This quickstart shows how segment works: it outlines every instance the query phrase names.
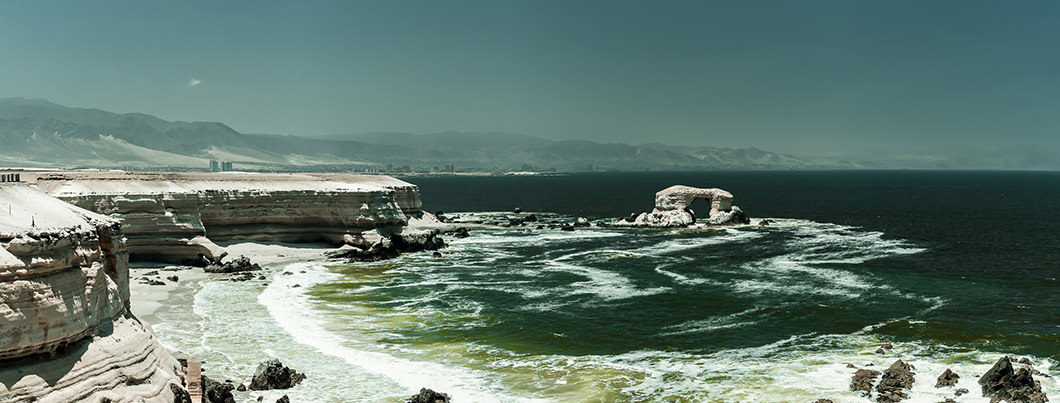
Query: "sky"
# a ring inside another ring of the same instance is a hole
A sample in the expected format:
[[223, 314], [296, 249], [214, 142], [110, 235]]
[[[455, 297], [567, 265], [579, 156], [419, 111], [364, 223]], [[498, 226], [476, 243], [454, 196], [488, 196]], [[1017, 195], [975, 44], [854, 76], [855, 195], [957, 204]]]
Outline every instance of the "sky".
[[94, 1], [0, 2], [0, 97], [43, 98], [63, 105], [152, 114], [168, 120], [221, 121], [244, 133], [315, 135], [385, 131], [420, 133], [451, 131], [512, 132], [554, 139], [585, 139], [593, 141], [757, 148], [791, 153], [822, 154], [881, 149], [921, 149], [1031, 145], [1060, 151], [1060, 2], [1044, 1], [566, 1], [173, 1]]

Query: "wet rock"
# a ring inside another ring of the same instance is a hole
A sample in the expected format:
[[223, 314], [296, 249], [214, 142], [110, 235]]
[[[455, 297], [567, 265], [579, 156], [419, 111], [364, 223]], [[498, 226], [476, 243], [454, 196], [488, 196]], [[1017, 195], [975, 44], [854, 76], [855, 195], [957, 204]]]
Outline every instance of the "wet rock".
[[255, 390], [286, 389], [295, 386], [306, 378], [304, 374], [282, 365], [280, 361], [276, 359], [272, 359], [262, 363], [257, 368], [248, 389]]
[[964, 394], [966, 394], [970, 392], [968, 389], [964, 388], [959, 388], [953, 393], [958, 397]]
[[883, 348], [879, 348], [874, 352], [877, 354], [885, 354], [886, 352]]
[[571, 225], [564, 224], [560, 229], [563, 231], [574, 231], [575, 229], [575, 227]]
[[165, 285], [165, 282], [164, 282], [157, 280], [152, 279], [142, 283], [145, 284], [153, 286], [161, 286]]
[[290, 400], [288, 396], [287, 395], [283, 395], [282, 397], [276, 400], [276, 403], [290, 403]]
[[520, 218], [512, 218], [514, 219], [510, 219], [507, 225], [510, 226], [520, 226], [524, 224], [524, 220]]
[[234, 386], [230, 384], [218, 382], [208, 378], [206, 375], [201, 376], [204, 393], [205, 403], [235, 403], [234, 395], [232, 393]]
[[261, 266], [250, 261], [250, 259], [245, 256], [241, 256], [224, 264], [211, 264], [205, 267], [203, 271], [210, 273], [233, 273], [254, 271], [258, 271], [262, 270]]
[[458, 228], [455, 230], [446, 232], [447, 235], [451, 235], [457, 238], [466, 238], [470, 236], [469, 232], [468, 232], [467, 228], [460, 227], [462, 228]]
[[353, 261], [379, 261], [398, 257], [403, 253], [407, 253], [441, 249], [447, 246], [437, 230], [408, 231], [400, 234], [393, 234], [388, 237], [382, 238], [365, 249], [358, 247], [346, 247], [336, 250], [327, 252], [326, 256], [330, 258], [343, 258]]
[[171, 391], [174, 395], [174, 399], [173, 403], [192, 403], [190, 395], [188, 391], [182, 387], [174, 383], [170, 383], [169, 386]]
[[521, 208], [517, 207], [515, 207], [513, 211], [514, 213], [519, 214], [517, 213], [522, 213], [522, 212]]
[[152, 276], [160, 274], [158, 270], [153, 270], [142, 274], [145, 276]]
[[757, 224], [760, 226], [767, 226], [770, 224], [769, 220], [762, 220]]
[[880, 348], [887, 350], [892, 350], [893, 348], [893, 344], [891, 343], [885, 343], [881, 344]]
[[241, 383], [236, 387], [236, 390], [240, 392], [244, 392], [247, 391], [247, 388], [245, 384]]
[[535, 214], [531, 213], [524, 217], [523, 220], [525, 222], [537, 222], [538, 220], [537, 216]]
[[944, 400], [937, 403], [956, 403], [958, 402], [950, 398], [948, 398]]
[[430, 389], [425, 388], [421, 388], [420, 392], [416, 395], [414, 395], [407, 400], [406, 403], [449, 403], [450, 399], [448, 394], [436, 392]]
[[1026, 357], [1023, 357], [1018, 360], [1018, 363], [1026, 365], [1032, 366], [1034, 365], [1033, 362]]
[[959, 379], [959, 375], [958, 375], [947, 368], [938, 378], [935, 387], [938, 388], [947, 387], [951, 387], [956, 385]]
[[846, 364], [846, 367], [852, 369], [856, 369], [857, 367], [852, 364], [848, 364], [850, 363]]
[[833, 401], [829, 399], [819, 399], [814, 402], [815, 403], [833, 403]]
[[1040, 382], [1034, 380], [1031, 371], [1026, 368], [1020, 368], [1017, 372], [1012, 365], [1013, 359], [1006, 356], [1001, 359], [977, 381], [981, 385], [983, 397], [990, 397], [992, 403], [1002, 401], [1029, 403], [1042, 403], [1049, 400], [1041, 389]]
[[179, 281], [179, 277], [175, 275], [167, 277], [166, 278], [166, 279], [173, 282], [177, 282]]
[[590, 223], [586, 218], [582, 217], [578, 217], [573, 224], [574, 227], [589, 227]]
[[433, 251], [432, 257], [437, 258], [442, 258], [442, 254], [439, 252], [435, 251], [434, 253]]
[[874, 381], [875, 381], [876, 377], [880, 375], [879, 371], [864, 369], [858, 369], [853, 376], [850, 386], [850, 391], [859, 391], [866, 392], [865, 394], [871, 393]]
[[261, 280], [266, 280], [266, 277], [264, 276], [260, 276], [256, 279]]
[[875, 390], [878, 392], [877, 403], [894, 403], [909, 397], [904, 391], [910, 389], [915, 381], [914, 376], [909, 365], [901, 360], [896, 360], [884, 373]]

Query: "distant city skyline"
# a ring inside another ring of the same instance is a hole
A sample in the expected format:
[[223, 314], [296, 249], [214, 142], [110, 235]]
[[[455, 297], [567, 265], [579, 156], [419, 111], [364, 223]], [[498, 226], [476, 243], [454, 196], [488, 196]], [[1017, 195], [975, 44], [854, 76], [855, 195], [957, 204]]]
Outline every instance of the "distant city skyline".
[[868, 2], [856, 1], [636, 2], [620, 1], [290, 2], [190, 2], [172, 3], [55, 1], [0, 3], [1, 97], [41, 98], [64, 105], [120, 112], [143, 112], [169, 120], [223, 122], [241, 132], [309, 135], [373, 132], [428, 133], [450, 131], [509, 132], [554, 139], [583, 139], [606, 142], [752, 147], [799, 154], [822, 154], [880, 149], [919, 151], [943, 148], [1030, 145], [1060, 151], [1060, 55], [1058, 51], [1060, 4], [1049, 2]]

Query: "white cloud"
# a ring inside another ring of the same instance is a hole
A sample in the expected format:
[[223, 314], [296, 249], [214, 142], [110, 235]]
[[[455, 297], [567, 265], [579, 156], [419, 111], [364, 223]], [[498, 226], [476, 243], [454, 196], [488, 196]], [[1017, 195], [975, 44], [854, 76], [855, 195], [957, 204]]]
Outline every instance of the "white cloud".
[[188, 87], [193, 87], [197, 86], [201, 84], [201, 80], [196, 78], [193, 78], [189, 80], [187, 84]]

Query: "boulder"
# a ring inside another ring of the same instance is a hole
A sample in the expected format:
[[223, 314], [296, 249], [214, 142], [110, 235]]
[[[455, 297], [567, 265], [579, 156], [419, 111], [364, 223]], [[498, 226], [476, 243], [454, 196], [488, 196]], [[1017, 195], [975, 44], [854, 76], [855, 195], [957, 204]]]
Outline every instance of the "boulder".
[[187, 390], [180, 386], [174, 383], [169, 384], [170, 389], [174, 396], [173, 403], [192, 403], [191, 399], [190, 394]]
[[305, 379], [305, 375], [285, 366], [277, 359], [273, 359], [262, 363], [257, 368], [249, 386], [250, 390], [287, 389], [296, 385]]
[[877, 403], [894, 403], [909, 397], [904, 391], [910, 389], [915, 381], [910, 365], [901, 360], [897, 360], [885, 371], [876, 389], [878, 393]]
[[254, 271], [258, 271], [262, 270], [261, 266], [250, 261], [250, 259], [245, 256], [241, 256], [224, 264], [213, 264], [207, 265], [204, 269], [205, 272], [212, 273], [234, 273]]
[[427, 229], [425, 230], [406, 230], [400, 233], [392, 234], [365, 248], [346, 245], [341, 248], [324, 253], [328, 258], [344, 258], [353, 261], [379, 261], [398, 257], [403, 253], [407, 253], [431, 250], [438, 250], [448, 245], [439, 236], [439, 231], [435, 229]]
[[586, 218], [582, 217], [578, 217], [572, 225], [575, 227], [589, 227], [590, 223]]
[[288, 396], [287, 395], [283, 395], [282, 397], [276, 400], [276, 403], [290, 403], [290, 400]]
[[946, 369], [938, 378], [935, 388], [948, 387], [955, 386], [959, 379], [959, 375], [953, 372], [949, 369]]
[[992, 403], [1001, 401], [1031, 403], [1042, 403], [1049, 400], [1041, 389], [1040, 382], [1034, 380], [1031, 371], [1026, 368], [1021, 368], [1017, 371], [1013, 368], [1011, 359], [1006, 356], [998, 360], [993, 367], [984, 374], [977, 382], [981, 385], [983, 397], [989, 397]]
[[449, 403], [450, 399], [448, 394], [436, 392], [430, 389], [425, 388], [421, 388], [418, 394], [411, 397], [405, 403]]
[[223, 383], [215, 381], [204, 375], [201, 378], [203, 387], [204, 397], [204, 403], [235, 403], [235, 398], [231, 391], [235, 388], [229, 383]]
[[871, 393], [874, 381], [875, 381], [876, 377], [880, 375], [879, 371], [864, 369], [858, 369], [853, 376], [850, 386], [850, 391], [857, 391], [868, 392], [865, 394]]

